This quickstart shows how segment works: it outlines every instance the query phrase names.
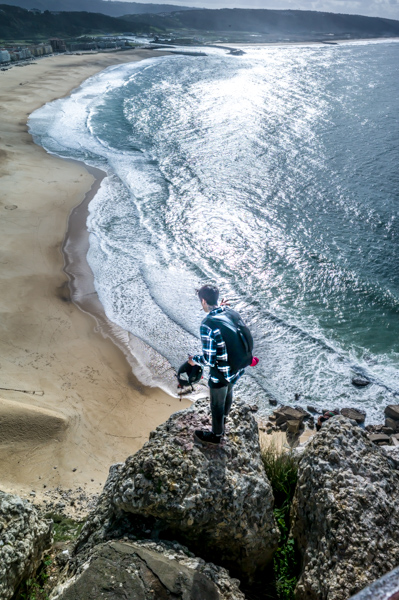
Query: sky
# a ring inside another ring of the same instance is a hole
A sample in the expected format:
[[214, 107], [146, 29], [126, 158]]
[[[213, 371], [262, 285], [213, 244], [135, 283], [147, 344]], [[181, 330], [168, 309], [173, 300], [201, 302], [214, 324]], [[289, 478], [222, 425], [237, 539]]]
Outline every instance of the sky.
[[[152, 3], [165, 4], [170, 4], [202, 8], [253, 8], [276, 9], [289, 9], [312, 10], [382, 17], [399, 20], [399, 0], [152, 0]], [[140, 2], [151, 3], [146, 0], [135, 0]]]

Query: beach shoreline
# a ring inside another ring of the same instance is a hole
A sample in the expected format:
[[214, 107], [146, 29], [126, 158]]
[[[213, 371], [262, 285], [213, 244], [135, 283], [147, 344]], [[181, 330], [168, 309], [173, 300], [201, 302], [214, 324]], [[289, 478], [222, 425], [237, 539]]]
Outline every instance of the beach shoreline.
[[[90, 214], [89, 206], [101, 186], [102, 181], [109, 176], [106, 172], [80, 161], [71, 159], [62, 159], [84, 167], [94, 178], [92, 186], [81, 203], [73, 208], [69, 216], [67, 228], [62, 248], [64, 263], [64, 271], [68, 278], [68, 285], [65, 289], [65, 301], [71, 300], [80, 310], [94, 319], [97, 330], [101, 332], [102, 336], [109, 339], [121, 350], [132, 369], [133, 374], [143, 386], [158, 387], [174, 398], [180, 398], [176, 385], [175, 371], [171, 364], [153, 348], [109, 319], [96, 291], [94, 276], [87, 259], [90, 244], [89, 240], [90, 234], [87, 227], [87, 220]], [[157, 364], [157, 371], [166, 371], [166, 376], [156, 375], [150, 365]], [[146, 360], [139, 360], [144, 356]]]
[[[81, 487], [88, 495], [101, 491], [111, 464], [125, 459], [139, 449], [148, 438], [148, 433], [174, 412], [191, 404], [187, 399], [180, 401], [159, 389], [144, 386], [134, 377], [122, 351], [90, 318], [71, 301], [61, 247], [78, 241], [70, 237], [75, 231], [72, 224], [65, 239], [65, 232], [72, 212], [85, 201], [86, 205], [99, 183], [83, 164], [65, 160], [49, 154], [33, 142], [27, 128], [27, 117], [43, 104], [67, 95], [89, 77], [109, 66], [154, 57], [151, 50], [135, 50], [117, 54], [48, 57], [25, 69], [14, 69], [1, 73], [0, 103], [4, 117], [0, 132], [0, 171], [2, 178], [0, 209], [3, 214], [1, 233], [2, 333], [0, 337], [1, 362], [0, 439], [0, 489], [42, 502], [50, 490]], [[80, 245], [78, 251], [83, 256], [84, 246]]]

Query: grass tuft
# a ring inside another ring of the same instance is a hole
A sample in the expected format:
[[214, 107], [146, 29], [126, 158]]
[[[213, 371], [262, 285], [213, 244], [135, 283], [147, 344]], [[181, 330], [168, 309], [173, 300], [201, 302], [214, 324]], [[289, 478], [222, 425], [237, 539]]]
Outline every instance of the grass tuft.
[[278, 449], [273, 443], [262, 446], [261, 453], [262, 459], [267, 476], [271, 484], [273, 490], [275, 501], [275, 506], [278, 510], [285, 504], [291, 505], [295, 490], [297, 481], [297, 473], [298, 471], [297, 460], [292, 452], [288, 452], [283, 449]]
[[49, 556], [46, 556], [43, 561], [41, 566], [35, 575], [25, 581], [17, 594], [18, 600], [48, 600], [49, 598], [47, 590], [47, 586], [52, 560]]
[[293, 600], [295, 596], [295, 587], [297, 582], [298, 568], [298, 562], [296, 557], [295, 542], [289, 535], [290, 527], [290, 510], [296, 487], [298, 467], [296, 458], [291, 452], [287, 452], [283, 449], [279, 449], [272, 444], [262, 446], [261, 454], [266, 473], [273, 489], [275, 501], [274, 513], [280, 532], [281, 536], [278, 548], [274, 556], [274, 569], [276, 590], [279, 600]]
[[46, 513], [45, 518], [53, 520], [54, 539], [54, 543], [61, 542], [74, 541], [79, 535], [84, 523], [83, 521], [78, 522], [59, 513]]

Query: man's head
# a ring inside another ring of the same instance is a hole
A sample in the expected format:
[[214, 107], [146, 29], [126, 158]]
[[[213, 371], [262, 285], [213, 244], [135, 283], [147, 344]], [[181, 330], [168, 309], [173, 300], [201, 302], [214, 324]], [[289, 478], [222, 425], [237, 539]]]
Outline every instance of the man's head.
[[218, 305], [219, 294], [219, 290], [216, 286], [210, 285], [204, 285], [197, 292], [203, 308], [205, 312], [208, 312], [214, 308]]

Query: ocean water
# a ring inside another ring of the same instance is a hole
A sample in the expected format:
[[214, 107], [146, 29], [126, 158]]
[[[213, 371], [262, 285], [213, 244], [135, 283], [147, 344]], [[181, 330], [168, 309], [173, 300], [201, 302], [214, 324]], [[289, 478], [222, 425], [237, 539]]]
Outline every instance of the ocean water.
[[[280, 402], [330, 408], [354, 405], [367, 411], [369, 421], [380, 421], [385, 405], [399, 400], [399, 43], [367, 43], [353, 44], [246, 48], [243, 57], [212, 49], [203, 57], [175, 55], [110, 68], [86, 81], [68, 97], [46, 105], [31, 115], [30, 127], [36, 141], [52, 152], [102, 168], [108, 173], [89, 209], [90, 250], [87, 258], [94, 274], [96, 289], [109, 319], [133, 336], [141, 339], [175, 367], [199, 349], [199, 325], [203, 315], [194, 290], [204, 282], [217, 282], [223, 294], [244, 317], [254, 334], [259, 366], [248, 370], [239, 387], [240, 396], [259, 402], [262, 412], [268, 413], [270, 396]], [[366, 375], [372, 383], [362, 390], [351, 385], [355, 374]], [[158, 382], [167, 363], [160, 361]]]

